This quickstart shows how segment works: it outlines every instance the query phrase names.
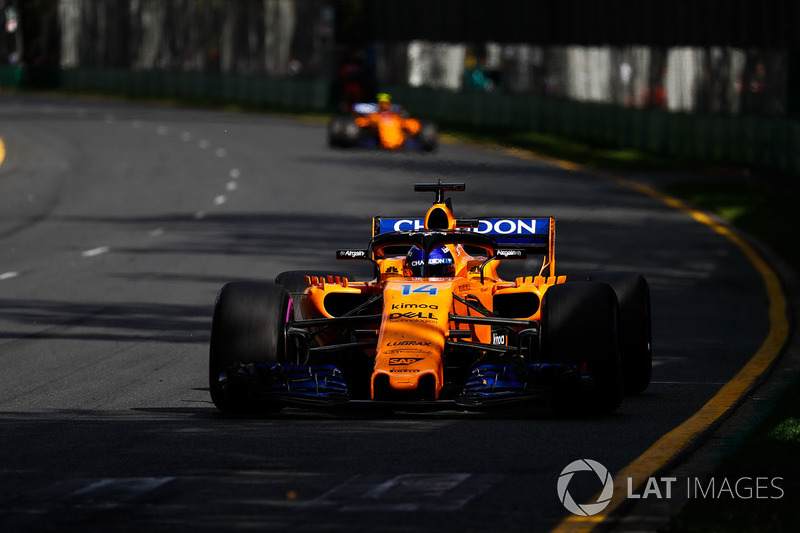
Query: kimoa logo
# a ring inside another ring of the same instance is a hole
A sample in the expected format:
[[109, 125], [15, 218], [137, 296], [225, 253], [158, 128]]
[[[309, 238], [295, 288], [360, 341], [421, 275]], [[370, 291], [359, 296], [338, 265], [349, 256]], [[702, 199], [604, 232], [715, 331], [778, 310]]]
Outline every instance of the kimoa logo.
[[438, 305], [434, 304], [429, 304], [421, 303], [423, 304], [405, 303], [399, 304], [392, 304], [392, 309], [406, 309], [425, 308], [429, 309], [438, 310]]
[[[563, 469], [558, 479], [557, 488], [559, 499], [566, 509], [572, 513], [579, 516], [593, 516], [603, 511], [610, 503], [613, 493], [614, 488], [612, 476], [602, 464], [596, 461], [589, 459], [581, 459], [573, 462]], [[591, 471], [595, 473], [603, 487], [602, 491], [595, 503], [579, 505], [573, 499], [568, 490], [568, 486], [575, 473], [583, 471]]]

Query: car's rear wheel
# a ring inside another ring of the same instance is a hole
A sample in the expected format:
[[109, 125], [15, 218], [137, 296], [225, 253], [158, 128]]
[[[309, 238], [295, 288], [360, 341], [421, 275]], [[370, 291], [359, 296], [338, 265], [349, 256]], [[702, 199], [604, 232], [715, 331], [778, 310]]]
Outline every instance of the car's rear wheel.
[[575, 366], [581, 374], [578, 384], [567, 384], [555, 399], [554, 407], [557, 412], [571, 415], [583, 413], [594, 414], [613, 412], [620, 404], [622, 397], [622, 385], [621, 364], [616, 330], [617, 304], [615, 294], [609, 285], [602, 283], [577, 282], [552, 286], [545, 293], [542, 300], [541, 347], [542, 356], [547, 360]]
[[421, 124], [420, 130], [417, 136], [420, 146], [423, 151], [432, 152], [438, 147], [438, 129], [435, 123], [428, 121], [423, 121]]
[[334, 148], [344, 147], [345, 145], [344, 141], [345, 129], [346, 124], [345, 123], [346, 118], [338, 115], [331, 117], [328, 124], [328, 146]]
[[631, 394], [641, 393], [648, 387], [652, 376], [652, 338], [650, 292], [648, 283], [641, 274], [621, 271], [600, 271], [581, 274], [567, 275], [567, 281], [589, 281], [606, 283], [614, 289], [619, 305], [618, 328], [625, 392]]
[[209, 382], [212, 401], [221, 411], [229, 413], [244, 413], [275, 410], [280, 407], [276, 402], [262, 397], [244, 387], [237, 386], [228, 374], [236, 369], [237, 365], [253, 363], [278, 363], [286, 360], [285, 327], [291, 311], [291, 301], [288, 291], [282, 286], [266, 282], [234, 282], [226, 284], [220, 291], [215, 304], [211, 333], [209, 363]]

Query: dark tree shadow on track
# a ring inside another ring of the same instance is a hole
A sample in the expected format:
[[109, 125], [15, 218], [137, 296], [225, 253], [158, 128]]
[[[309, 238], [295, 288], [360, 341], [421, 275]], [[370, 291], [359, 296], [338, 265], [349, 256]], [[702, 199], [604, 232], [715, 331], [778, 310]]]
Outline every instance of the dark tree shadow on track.
[[[147, 303], [126, 303], [102, 304], [33, 300], [0, 299], [0, 306], [3, 310], [4, 327], [0, 331], [0, 339], [10, 340], [25, 339], [66, 339], [132, 341], [152, 341], [172, 343], [208, 343], [212, 306], [171, 305]], [[36, 325], [37, 331], [30, 331], [25, 328], [32, 324]]]

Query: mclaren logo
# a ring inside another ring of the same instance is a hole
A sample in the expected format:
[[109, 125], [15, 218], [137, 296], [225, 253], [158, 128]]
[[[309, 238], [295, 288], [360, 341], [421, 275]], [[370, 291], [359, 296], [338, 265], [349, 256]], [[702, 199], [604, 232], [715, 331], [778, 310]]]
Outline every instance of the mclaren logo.
[[389, 366], [406, 366], [411, 365], [424, 359], [420, 358], [414, 358], [408, 357], [410, 358], [389, 358]]

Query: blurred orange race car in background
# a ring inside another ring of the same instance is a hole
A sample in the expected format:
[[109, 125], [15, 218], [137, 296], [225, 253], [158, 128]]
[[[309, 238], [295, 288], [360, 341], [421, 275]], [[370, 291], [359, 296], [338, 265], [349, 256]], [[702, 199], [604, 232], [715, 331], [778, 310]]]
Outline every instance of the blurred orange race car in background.
[[351, 115], [338, 115], [331, 118], [328, 125], [328, 145], [337, 148], [359, 147], [368, 148], [380, 148], [394, 151], [407, 149], [429, 151], [435, 150], [438, 144], [438, 129], [434, 123], [408, 117], [408, 113], [400, 106], [392, 103], [389, 94], [378, 94], [377, 103], [357, 103], [352, 106]]

